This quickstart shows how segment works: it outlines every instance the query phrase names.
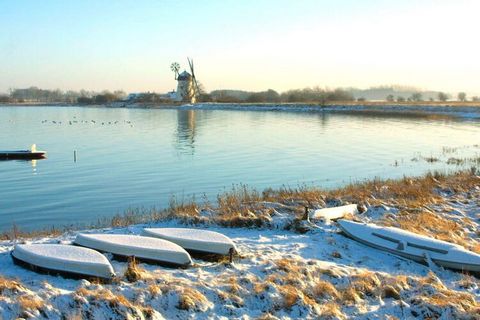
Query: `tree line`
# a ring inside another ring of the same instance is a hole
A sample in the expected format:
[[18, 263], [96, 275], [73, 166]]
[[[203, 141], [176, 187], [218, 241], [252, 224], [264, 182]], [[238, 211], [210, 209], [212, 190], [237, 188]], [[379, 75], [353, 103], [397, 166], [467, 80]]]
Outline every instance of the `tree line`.
[[[329, 102], [367, 101], [361, 97], [356, 99], [351, 89], [326, 89], [318, 87], [289, 90], [281, 93], [271, 89], [264, 91], [256, 92], [252, 92], [237, 90], [215, 90], [209, 93], [204, 90], [202, 85], [200, 85], [200, 93], [197, 101], [202, 102], [239, 103], [316, 103], [323, 104]], [[22, 89], [11, 89], [9, 94], [0, 95], [0, 103], [21, 103], [28, 102], [53, 103], [104, 104], [126, 99], [126, 92], [120, 90], [111, 92], [107, 90], [100, 92], [82, 90], [78, 91], [47, 90], [34, 87]], [[444, 102], [452, 98], [449, 94], [442, 92], [438, 92], [435, 99], [431, 96], [425, 99], [421, 91], [411, 93], [409, 97], [401, 96], [401, 92], [396, 96], [393, 94], [388, 94], [385, 99], [388, 102], [409, 102], [436, 101]], [[136, 94], [134, 99], [136, 102], [163, 103], [170, 103], [169, 98], [165, 95], [153, 93]], [[476, 96], [469, 98], [465, 92], [459, 92], [456, 98], [462, 102], [470, 100], [476, 102], [480, 102], [480, 97]]]
[[[429, 98], [428, 100], [424, 99], [421, 92], [414, 92], [410, 97], [406, 98], [402, 96], [398, 96], [395, 98], [394, 94], [390, 94], [386, 97], [386, 101], [391, 102], [397, 101], [398, 102], [406, 102], [404, 101], [413, 102], [435, 101], [435, 98]], [[443, 92], [438, 92], [437, 97], [437, 101], [444, 102], [448, 101], [452, 97], [448, 94]], [[457, 101], [465, 102], [468, 101], [467, 94], [464, 92], [459, 92], [457, 95]], [[470, 100], [473, 102], [480, 102], [480, 97], [476, 96], [472, 96]]]
[[6, 103], [10, 102], [17, 103], [33, 102], [40, 103], [79, 103], [90, 104], [94, 103], [101, 104], [110, 102], [122, 99], [126, 97], [126, 93], [122, 90], [111, 92], [107, 90], [99, 92], [83, 90], [77, 91], [67, 90], [69, 91], [63, 91], [59, 89], [51, 90], [45, 89], [41, 89], [37, 87], [28, 87], [30, 88], [18, 89], [11, 89], [9, 95], [0, 95], [0, 103]]

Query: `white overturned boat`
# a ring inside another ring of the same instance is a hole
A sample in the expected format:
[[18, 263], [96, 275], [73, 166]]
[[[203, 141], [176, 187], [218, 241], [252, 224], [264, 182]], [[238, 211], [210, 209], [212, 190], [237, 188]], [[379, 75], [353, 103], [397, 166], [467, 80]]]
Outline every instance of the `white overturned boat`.
[[466, 271], [480, 272], [480, 255], [467, 250], [461, 246], [447, 242], [420, 235], [400, 229], [392, 227], [383, 227], [372, 224], [359, 223], [346, 220], [339, 220], [338, 223], [342, 231], [350, 237], [360, 242], [378, 249], [382, 250], [420, 262], [429, 262], [430, 260], [439, 265], [448, 268]]
[[45, 271], [63, 274], [70, 276], [81, 277], [85, 276], [90, 277], [95, 277], [107, 279], [111, 279], [115, 274], [113, 269], [110, 263], [106, 257], [100, 253], [94, 250], [86, 248], [68, 245], [56, 244], [20, 244], [15, 246], [12, 252], [12, 256], [15, 262], [23, 265], [35, 270]]
[[30, 159], [40, 159], [45, 158], [46, 154], [46, 152], [44, 151], [40, 151], [36, 150], [36, 144], [32, 145], [32, 146], [30, 150], [21, 150], [1, 151], [0, 149], [0, 159], [7, 160], [12, 160], [23, 159], [21, 160]]
[[170, 241], [179, 245], [187, 250], [202, 253], [208, 253], [212, 254], [226, 255], [234, 253], [236, 250], [235, 246], [232, 240], [226, 236], [220, 233], [212, 231], [198, 229], [180, 228], [145, 228], [143, 231], [143, 235], [159, 238]]
[[315, 210], [310, 214], [309, 219], [330, 220], [335, 220], [343, 218], [346, 214], [352, 214], [354, 215], [359, 213], [358, 206], [357, 204], [351, 204], [349, 205], [340, 206], [336, 207], [324, 208]]
[[163, 264], [179, 266], [189, 266], [192, 262], [191, 257], [183, 248], [176, 244], [169, 241], [147, 237], [132, 235], [110, 234], [78, 234], [73, 244], [98, 250], [104, 252], [108, 252], [121, 257], [129, 257], [134, 256], [142, 260]]

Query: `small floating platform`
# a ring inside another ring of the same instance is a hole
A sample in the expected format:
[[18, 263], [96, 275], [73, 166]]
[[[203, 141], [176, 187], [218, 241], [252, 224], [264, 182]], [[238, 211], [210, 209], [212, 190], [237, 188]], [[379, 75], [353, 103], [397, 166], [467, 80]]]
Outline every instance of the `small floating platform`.
[[133, 235], [111, 234], [78, 234], [74, 242], [77, 245], [90, 248], [104, 252], [107, 252], [119, 257], [135, 257], [146, 262], [152, 262], [165, 265], [185, 267], [191, 265], [192, 261], [190, 255], [182, 247], [172, 242], [160, 239]]
[[227, 255], [236, 251], [235, 245], [231, 239], [224, 235], [217, 232], [199, 229], [181, 228], [145, 228], [143, 231], [143, 235], [154, 237], [170, 241], [182, 247], [188, 251], [192, 251], [200, 253], [205, 253], [223, 255]]
[[480, 272], [480, 255], [467, 250], [462, 246], [420, 235], [394, 227], [383, 227], [373, 224], [360, 223], [342, 219], [338, 221], [339, 228], [349, 237], [362, 243], [378, 249], [423, 263], [433, 262], [444, 267], [463, 271]]
[[101, 278], [106, 280], [110, 280], [116, 275], [110, 263], [106, 257], [97, 251], [90, 249], [76, 246], [57, 244], [20, 244], [15, 246], [11, 254], [15, 263], [29, 268], [35, 271], [58, 274], [74, 278], [82, 278], [86, 277]]

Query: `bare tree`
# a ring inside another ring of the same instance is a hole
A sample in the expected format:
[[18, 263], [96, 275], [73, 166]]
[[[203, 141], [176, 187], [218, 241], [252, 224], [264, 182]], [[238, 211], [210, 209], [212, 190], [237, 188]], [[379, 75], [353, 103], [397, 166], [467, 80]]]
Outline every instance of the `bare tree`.
[[449, 96], [445, 93], [443, 92], [439, 92], [438, 95], [438, 100], [444, 102], [447, 100], [448, 100]]
[[457, 96], [459, 101], [463, 101], [462, 102], [466, 101], [466, 96], [467, 96], [465, 92], [459, 92]]

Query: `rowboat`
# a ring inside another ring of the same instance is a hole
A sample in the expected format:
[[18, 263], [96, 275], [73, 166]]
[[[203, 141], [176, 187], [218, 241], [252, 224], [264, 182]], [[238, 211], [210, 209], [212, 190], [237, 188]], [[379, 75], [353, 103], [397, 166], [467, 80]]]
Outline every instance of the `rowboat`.
[[430, 261], [447, 268], [465, 271], [480, 272], [480, 255], [470, 251], [459, 245], [435, 239], [393, 227], [383, 227], [373, 224], [360, 223], [343, 219], [337, 221], [340, 228], [347, 236], [362, 243], [378, 249], [422, 263], [429, 263]]
[[61, 274], [70, 277], [90, 277], [101, 278], [109, 280], [116, 275], [110, 263], [106, 257], [100, 253], [94, 250], [86, 248], [68, 245], [58, 244], [20, 244], [15, 246], [11, 254], [14, 262], [21, 265], [36, 271]]
[[187, 266], [193, 264], [190, 255], [181, 247], [174, 243], [165, 240], [148, 237], [132, 235], [112, 234], [78, 234], [74, 242], [77, 245], [90, 248], [104, 252], [111, 253], [118, 257], [134, 257], [147, 262], [152, 262], [160, 264], [175, 266]]
[[23, 150], [1, 151], [0, 149], [0, 159], [5, 160], [14, 160], [21, 159], [19, 160], [32, 159], [41, 159], [46, 157], [46, 151], [40, 151], [36, 150], [36, 146], [37, 145], [33, 144], [30, 150]]
[[359, 213], [357, 204], [351, 204], [349, 205], [340, 206], [336, 207], [324, 208], [315, 210], [310, 214], [309, 218], [311, 219], [334, 220], [343, 218], [345, 215], [350, 214], [354, 215]]
[[236, 251], [235, 245], [231, 239], [220, 233], [208, 230], [185, 228], [145, 228], [143, 231], [143, 235], [162, 239], [170, 241], [182, 247], [188, 251], [194, 251], [192, 252], [226, 255], [230, 254]]

